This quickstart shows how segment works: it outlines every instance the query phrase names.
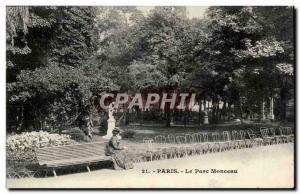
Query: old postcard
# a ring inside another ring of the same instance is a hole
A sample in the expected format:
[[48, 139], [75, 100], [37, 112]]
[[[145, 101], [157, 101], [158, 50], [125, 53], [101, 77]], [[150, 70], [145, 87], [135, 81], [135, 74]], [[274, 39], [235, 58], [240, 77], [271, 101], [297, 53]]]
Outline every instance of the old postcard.
[[289, 6], [125, 6], [6, 6], [6, 172], [6, 188], [76, 188], [151, 189], [155, 188], [216, 189], [228, 188], [253, 189], [293, 189], [295, 185], [295, 155], [294, 151], [295, 139], [295, 63], [294, 42], [295, 38], [294, 7]]

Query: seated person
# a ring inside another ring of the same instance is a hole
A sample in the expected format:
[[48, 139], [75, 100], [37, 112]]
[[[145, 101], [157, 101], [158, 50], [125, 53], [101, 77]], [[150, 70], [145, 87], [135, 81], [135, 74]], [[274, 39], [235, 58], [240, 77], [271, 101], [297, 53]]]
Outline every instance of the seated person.
[[113, 135], [106, 146], [106, 148], [105, 152], [107, 156], [112, 156], [112, 160], [114, 164], [114, 168], [117, 170], [126, 169], [131, 169], [133, 168], [133, 164], [128, 157], [128, 153], [127, 155], [123, 146], [122, 148], [121, 143], [118, 137], [117, 136], [120, 132], [121, 131], [117, 128], [116, 128], [112, 131]]

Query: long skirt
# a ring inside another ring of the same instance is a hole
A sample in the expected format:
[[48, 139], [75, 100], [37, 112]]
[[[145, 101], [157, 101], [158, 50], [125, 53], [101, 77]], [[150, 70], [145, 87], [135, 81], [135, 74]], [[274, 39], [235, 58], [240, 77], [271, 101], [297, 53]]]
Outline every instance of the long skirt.
[[128, 157], [128, 155], [125, 150], [115, 150], [113, 154], [111, 154], [112, 160], [113, 161], [115, 170], [121, 170], [125, 169], [126, 170], [131, 169], [133, 168], [133, 164], [132, 160]]

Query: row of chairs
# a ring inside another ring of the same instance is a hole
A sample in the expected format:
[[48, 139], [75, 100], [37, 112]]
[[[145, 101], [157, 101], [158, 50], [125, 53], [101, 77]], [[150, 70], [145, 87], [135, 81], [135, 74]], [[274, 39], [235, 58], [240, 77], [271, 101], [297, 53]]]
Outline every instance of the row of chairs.
[[153, 140], [153, 138], [146, 138], [142, 141], [146, 144], [148, 149], [147, 153], [151, 160], [155, 160], [159, 159], [168, 158], [183, 157], [198, 154], [205, 154], [211, 152], [220, 152], [233, 149], [249, 148], [254, 146], [269, 145], [275, 143], [285, 143], [293, 141], [294, 137], [293, 136], [292, 128], [288, 127], [282, 127], [278, 128], [279, 132], [278, 134], [275, 129], [271, 128], [267, 128], [261, 127], [259, 131], [251, 130], [253, 129], [243, 130], [223, 131], [222, 133], [216, 132], [201, 132], [192, 134], [176, 135], [170, 134], [166, 136], [161, 135], [155, 136]]
[[261, 127], [259, 131], [255, 132], [254, 130], [250, 129], [247, 130], [247, 131], [249, 138], [253, 140], [256, 144], [257, 145], [269, 145], [273, 144], [293, 142], [294, 140], [294, 135], [293, 131], [291, 127], [279, 127], [277, 130], [273, 128]]

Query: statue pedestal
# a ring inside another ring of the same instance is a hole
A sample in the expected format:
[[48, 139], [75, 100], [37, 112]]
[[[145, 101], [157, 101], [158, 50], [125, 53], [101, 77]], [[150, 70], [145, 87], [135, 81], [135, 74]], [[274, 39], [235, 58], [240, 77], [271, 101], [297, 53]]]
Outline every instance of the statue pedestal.
[[107, 130], [107, 134], [104, 136], [102, 137], [105, 139], [110, 139], [112, 136], [113, 135], [112, 132], [115, 127], [115, 119], [112, 117], [111, 119], [110, 117], [107, 121], [108, 125]]
[[174, 126], [174, 124], [173, 117], [170, 122], [170, 126]]
[[208, 114], [206, 110], [203, 112], [205, 113], [204, 118], [204, 124], [209, 124]]
[[204, 117], [204, 124], [209, 124], [208, 116], [206, 114]]

